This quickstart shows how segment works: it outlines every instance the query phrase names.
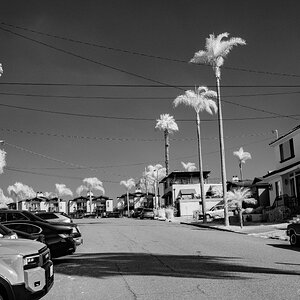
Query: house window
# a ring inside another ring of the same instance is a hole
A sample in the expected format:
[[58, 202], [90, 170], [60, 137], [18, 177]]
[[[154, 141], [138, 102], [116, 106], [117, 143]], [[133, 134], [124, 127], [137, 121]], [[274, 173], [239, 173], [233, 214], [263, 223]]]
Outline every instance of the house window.
[[283, 162], [288, 160], [294, 157], [295, 157], [294, 150], [293, 138], [279, 145], [280, 153], [280, 162]]

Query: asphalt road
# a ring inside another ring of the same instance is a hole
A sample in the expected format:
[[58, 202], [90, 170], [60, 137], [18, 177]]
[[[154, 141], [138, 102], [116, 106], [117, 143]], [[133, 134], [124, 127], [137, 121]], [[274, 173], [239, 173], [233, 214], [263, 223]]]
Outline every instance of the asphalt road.
[[264, 239], [240, 234], [171, 223], [154, 220], [122, 219], [84, 219], [77, 221], [84, 237], [84, 244], [80, 246], [75, 254], [54, 260], [55, 282], [53, 287], [43, 300], [65, 299], [75, 300], [85, 299], [209, 299], [300, 299], [300, 249], [292, 249], [286, 241]]

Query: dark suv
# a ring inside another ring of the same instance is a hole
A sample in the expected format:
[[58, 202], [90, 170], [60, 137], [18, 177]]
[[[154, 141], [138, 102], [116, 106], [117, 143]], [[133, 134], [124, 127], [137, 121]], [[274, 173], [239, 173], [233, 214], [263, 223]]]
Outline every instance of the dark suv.
[[6, 210], [2, 209], [0, 212], [0, 223], [6, 226], [12, 230], [21, 231], [28, 233], [33, 233], [27, 231], [32, 231], [33, 226], [29, 226], [29, 224], [41, 229], [39, 233], [44, 235], [45, 241], [50, 250], [52, 257], [58, 257], [73, 253], [75, 252], [76, 248], [76, 243], [72, 236], [73, 232], [73, 227], [68, 225], [58, 223], [56, 224], [51, 224], [44, 220], [27, 211], [13, 210]]

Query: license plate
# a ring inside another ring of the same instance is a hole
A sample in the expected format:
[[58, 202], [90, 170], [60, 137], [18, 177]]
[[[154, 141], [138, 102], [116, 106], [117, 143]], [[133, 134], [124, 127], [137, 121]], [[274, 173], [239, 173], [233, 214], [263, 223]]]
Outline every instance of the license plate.
[[53, 265], [51, 265], [50, 268], [50, 277], [54, 276], [53, 275]]

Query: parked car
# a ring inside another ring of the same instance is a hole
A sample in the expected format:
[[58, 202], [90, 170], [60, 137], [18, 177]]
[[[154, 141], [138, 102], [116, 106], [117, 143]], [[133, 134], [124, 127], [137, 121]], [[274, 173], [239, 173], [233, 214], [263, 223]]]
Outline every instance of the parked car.
[[42, 233], [42, 229], [39, 227], [35, 225], [27, 224], [27, 228], [26, 232], [15, 229], [12, 230], [10, 227], [10, 224], [7, 224], [7, 226], [0, 224], [0, 238], [16, 239], [18, 238], [29, 239], [45, 243], [45, 238], [43, 234]]
[[51, 252], [52, 257], [58, 257], [74, 253], [76, 249], [76, 242], [73, 238], [73, 233], [75, 226], [70, 226], [75, 224], [57, 223], [50, 223], [27, 211], [5, 210], [0, 210], [0, 221], [2, 225], [9, 226], [10, 229], [27, 233], [32, 233], [33, 227], [32, 225], [36, 225], [36, 230], [41, 227], [42, 231], [37, 233], [43, 234], [45, 238], [45, 242], [49, 248]]
[[[219, 219], [224, 218], [224, 204], [218, 204], [214, 206], [207, 211], [206, 212], [206, 219], [208, 220], [215, 219]], [[228, 211], [228, 215], [231, 216], [233, 215], [233, 211], [237, 208], [230, 208], [229, 206]]]
[[140, 219], [148, 218], [149, 219], [154, 219], [154, 213], [153, 209], [148, 208], [144, 208], [140, 215]]
[[53, 264], [50, 258], [50, 252], [46, 245], [39, 242], [32, 241], [21, 239], [12, 240], [2, 239], [0, 246], [0, 299], [9, 300], [26, 300], [39, 299], [46, 295], [53, 285], [54, 280], [53, 269]]
[[[0, 210], [0, 224], [3, 221], [24, 220], [28, 220], [42, 222], [49, 223], [51, 223], [46, 220], [44, 220], [33, 213], [28, 211], [22, 210], [9, 210], [4, 209]], [[64, 226], [71, 227], [72, 229], [71, 237], [75, 240], [76, 246], [78, 246], [82, 244], [83, 243], [83, 239], [79, 228], [77, 224], [73, 223], [56, 222], [52, 221], [51, 224], [60, 226]]]
[[65, 214], [61, 212], [38, 212], [34, 214], [41, 218], [48, 221], [48, 222], [53, 223], [57, 222], [72, 223], [72, 218]]
[[0, 225], [0, 238], [11, 239], [18, 239], [18, 235], [13, 231], [7, 227], [1, 224]]
[[291, 246], [300, 246], [300, 221], [299, 223], [294, 222], [296, 223], [292, 223], [287, 226], [287, 234], [289, 237], [290, 242]]
[[117, 211], [113, 211], [115, 212], [106, 212], [106, 218], [119, 218], [120, 216], [119, 212]]
[[143, 207], [141, 207], [134, 209], [134, 210], [131, 216], [133, 217], [131, 218], [136, 218], [140, 217], [140, 216], [143, 211]]

